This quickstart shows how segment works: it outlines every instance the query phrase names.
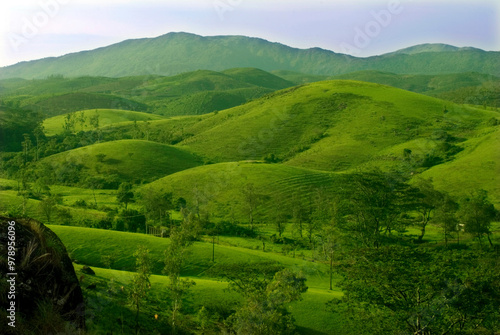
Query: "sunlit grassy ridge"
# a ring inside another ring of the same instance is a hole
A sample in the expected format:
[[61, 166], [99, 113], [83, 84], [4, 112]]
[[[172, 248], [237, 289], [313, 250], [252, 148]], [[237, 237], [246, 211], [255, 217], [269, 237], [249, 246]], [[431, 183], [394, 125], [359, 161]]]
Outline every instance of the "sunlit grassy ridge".
[[261, 159], [267, 155], [273, 154], [288, 164], [322, 170], [339, 171], [355, 167], [372, 159], [388, 148], [416, 139], [429, 137], [434, 131], [443, 130], [459, 135], [466, 129], [474, 128], [486, 118], [496, 115], [495, 113], [464, 107], [437, 99], [382, 85], [350, 81], [327, 81], [297, 87], [274, 93], [251, 103], [220, 112], [216, 115], [202, 120], [187, 130], [195, 135], [180, 143], [217, 162], [251, 159]]
[[113, 174], [117, 175], [124, 181], [152, 180], [202, 164], [201, 160], [195, 155], [184, 149], [158, 143], [140, 140], [121, 140], [96, 144], [64, 152], [46, 158], [43, 160], [57, 167], [67, 163], [82, 164], [84, 166], [87, 176], [96, 175], [106, 175]]
[[424, 172], [422, 176], [433, 178], [434, 183], [438, 189], [445, 190], [456, 196], [458, 195], [467, 196], [475, 189], [481, 188], [489, 192], [490, 200], [495, 203], [498, 208], [500, 204], [500, 127], [489, 128], [482, 136], [472, 138], [463, 143], [464, 151], [458, 154], [453, 161], [436, 166]]

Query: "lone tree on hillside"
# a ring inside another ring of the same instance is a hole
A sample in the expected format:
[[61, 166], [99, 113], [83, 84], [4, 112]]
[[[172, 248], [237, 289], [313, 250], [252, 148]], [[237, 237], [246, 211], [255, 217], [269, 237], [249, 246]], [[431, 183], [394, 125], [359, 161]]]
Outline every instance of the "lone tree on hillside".
[[168, 288], [171, 301], [170, 311], [171, 309], [171, 323], [172, 333], [176, 334], [179, 323], [178, 318], [182, 304], [182, 298], [190, 287], [195, 284], [193, 281], [186, 279], [182, 279], [180, 276], [183, 264], [186, 258], [186, 248], [192, 243], [186, 231], [175, 227], [171, 229], [170, 236], [170, 243], [165, 252], [165, 263], [164, 272], [169, 278], [169, 284]]
[[286, 309], [287, 304], [301, 299], [301, 294], [307, 291], [306, 278], [300, 273], [296, 273], [275, 263], [269, 262], [261, 263], [225, 264], [216, 265], [209, 272], [218, 277], [222, 277], [228, 280], [230, 289], [237, 291], [243, 296], [244, 300], [242, 304], [228, 320], [236, 334], [293, 334], [295, 327], [293, 323], [293, 318]]
[[419, 214], [421, 220], [417, 221], [421, 231], [420, 235], [418, 237], [418, 241], [421, 242], [425, 234], [427, 225], [432, 219], [436, 208], [443, 200], [443, 195], [439, 191], [435, 190], [432, 183], [432, 179], [418, 179], [416, 185], [418, 192], [416, 195], [418, 199], [416, 203], [416, 210]]
[[132, 191], [132, 184], [128, 183], [129, 182], [125, 182], [120, 184], [117, 192], [117, 200], [120, 204], [124, 204], [125, 208], [126, 210], [127, 208], [129, 203], [133, 202], [134, 197], [134, 193]]
[[253, 183], [248, 183], [250, 184], [246, 184], [242, 190], [243, 204], [243, 212], [247, 215], [249, 224], [252, 231], [254, 227], [254, 222], [257, 210], [264, 200], [265, 196], [258, 193]]
[[136, 328], [136, 334], [138, 334], [140, 329], [139, 318], [140, 309], [143, 303], [147, 298], [147, 294], [150, 287], [151, 265], [151, 261], [149, 255], [149, 250], [144, 247], [145, 246], [140, 246], [136, 252], [133, 254], [136, 259], [136, 273], [135, 273], [131, 283], [130, 301], [136, 312], [135, 318]]
[[496, 211], [492, 203], [487, 198], [487, 192], [483, 190], [479, 190], [473, 194], [468, 198], [462, 200], [460, 204], [460, 210], [458, 214], [460, 221], [464, 226], [465, 231], [477, 238], [481, 242], [482, 237], [486, 235], [490, 245], [493, 246], [491, 238], [491, 223], [494, 219], [496, 215]]

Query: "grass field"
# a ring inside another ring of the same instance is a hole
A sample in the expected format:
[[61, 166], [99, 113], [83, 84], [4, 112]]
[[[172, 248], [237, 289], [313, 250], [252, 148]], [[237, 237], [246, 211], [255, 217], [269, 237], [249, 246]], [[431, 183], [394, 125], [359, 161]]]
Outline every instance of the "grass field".
[[[122, 313], [131, 314], [130, 307], [125, 305], [125, 295], [121, 295], [120, 286], [128, 284], [135, 266], [135, 260], [131, 254], [141, 245], [147, 246], [154, 264], [153, 269], [154, 275], [151, 280], [151, 293], [153, 302], [147, 305], [143, 315], [148, 316], [152, 322], [154, 314], [160, 315], [159, 321], [166, 317], [166, 299], [165, 294], [168, 278], [162, 275], [163, 261], [163, 252], [170, 240], [144, 235], [75, 227], [49, 225], [48, 227], [56, 233], [65, 245], [73, 259], [79, 263], [74, 265], [79, 278], [82, 274], [80, 270], [83, 264], [89, 265], [96, 271], [96, 276], [84, 275], [82, 282], [84, 293], [89, 301], [89, 313], [94, 313], [88, 322], [89, 329], [109, 329], [109, 318], [115, 319]], [[304, 334], [330, 334], [335, 331], [336, 319], [326, 308], [325, 303], [341, 294], [338, 290], [328, 291], [328, 281], [327, 266], [317, 262], [313, 262], [258, 250], [253, 250], [236, 246], [230, 247], [216, 244], [215, 251], [215, 262], [225, 264], [232, 263], [273, 261], [292, 269], [303, 272], [307, 278], [308, 291], [303, 295], [303, 300], [293, 303], [289, 307], [296, 320], [297, 325]], [[227, 283], [206, 276], [205, 271], [212, 267], [211, 256], [211, 243], [195, 242], [189, 249], [187, 261], [182, 270], [182, 275], [197, 282], [187, 299], [185, 309], [186, 313], [196, 313], [202, 306], [235, 304], [240, 298], [235, 292], [226, 292]], [[111, 269], [105, 269], [101, 256], [112, 256]], [[95, 309], [102, 309], [108, 318], [101, 318]], [[97, 283], [97, 290], [86, 290], [89, 284]], [[154, 327], [154, 323], [146, 322], [149, 326]], [[237, 238], [234, 243], [238, 243]]]

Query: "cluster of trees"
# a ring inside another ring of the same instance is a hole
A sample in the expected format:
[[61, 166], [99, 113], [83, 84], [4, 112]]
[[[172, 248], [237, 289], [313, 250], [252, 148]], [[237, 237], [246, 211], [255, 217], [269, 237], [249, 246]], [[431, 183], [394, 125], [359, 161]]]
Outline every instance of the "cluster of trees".
[[296, 193], [286, 198], [279, 194], [273, 197], [259, 193], [252, 184], [246, 185], [241, 192], [241, 208], [249, 227], [253, 228], [260, 209], [266, 204], [272, 204], [266, 219], [275, 226], [277, 237], [275, 241], [284, 241], [282, 234], [290, 224], [296, 242], [301, 241], [313, 248], [324, 239], [329, 239], [325, 234], [343, 234], [350, 244], [367, 247], [379, 247], [396, 239], [410, 227], [418, 227], [420, 232], [416, 237], [416, 242], [423, 242], [428, 224], [432, 222], [441, 227], [446, 243], [451, 239], [458, 240], [461, 232], [469, 233], [481, 242], [486, 238], [491, 246], [491, 222], [497, 217], [497, 212], [484, 191], [480, 190], [460, 199], [454, 199], [446, 193], [436, 190], [431, 179], [416, 178], [410, 185], [400, 174], [373, 171], [348, 175], [340, 182], [338, 189], [335, 193], [319, 188], [311, 192], [309, 199]]
[[344, 294], [343, 298], [334, 300], [330, 304], [333, 313], [341, 315], [342, 329], [348, 329], [350, 334], [493, 334], [500, 329], [500, 263], [497, 254], [490, 252], [454, 249], [413, 247], [393, 245], [374, 249], [360, 249], [350, 250], [350, 255], [345, 255], [337, 266], [338, 271], [343, 277], [339, 284]]
[[[167, 303], [164, 307], [168, 314], [168, 327], [171, 334], [192, 332], [194, 323], [203, 334], [215, 334], [219, 333], [236, 334], [295, 334], [294, 319], [285, 306], [294, 301], [300, 300], [302, 293], [307, 292], [306, 279], [302, 273], [293, 271], [273, 262], [231, 264], [218, 264], [209, 270], [211, 275], [228, 281], [230, 290], [237, 292], [243, 297], [242, 302], [234, 309], [226, 313], [219, 314], [217, 310], [212, 307], [202, 306], [193, 320], [187, 324], [185, 316], [181, 318], [183, 301], [189, 294], [189, 290], [196, 282], [180, 276], [188, 248], [192, 242], [191, 230], [183, 224], [171, 232], [170, 243], [165, 251], [164, 268], [164, 273], [168, 276]], [[135, 326], [137, 335], [140, 330], [139, 314], [142, 306], [147, 303], [150, 298], [148, 292], [151, 287], [149, 279], [151, 274], [151, 261], [149, 257], [149, 251], [141, 246], [134, 255], [136, 259], [137, 270], [130, 285], [129, 301], [136, 313]]]

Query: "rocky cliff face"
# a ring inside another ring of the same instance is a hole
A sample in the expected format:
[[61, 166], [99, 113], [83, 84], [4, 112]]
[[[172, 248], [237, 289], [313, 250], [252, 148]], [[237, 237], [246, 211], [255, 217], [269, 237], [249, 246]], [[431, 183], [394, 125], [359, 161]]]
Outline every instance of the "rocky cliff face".
[[72, 264], [65, 247], [57, 236], [49, 229], [35, 220], [0, 217], [0, 266], [1, 270], [0, 287], [0, 334], [73, 334], [82, 333], [85, 329], [85, 307], [82, 292]]

